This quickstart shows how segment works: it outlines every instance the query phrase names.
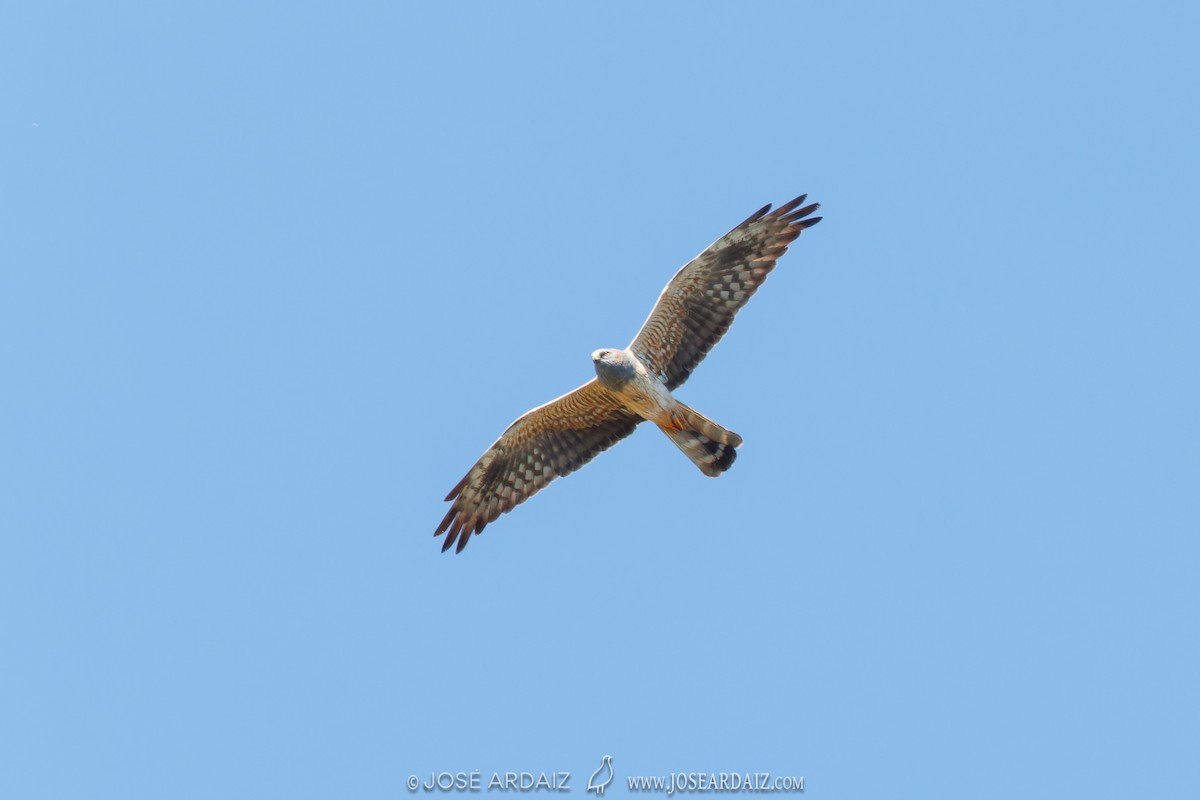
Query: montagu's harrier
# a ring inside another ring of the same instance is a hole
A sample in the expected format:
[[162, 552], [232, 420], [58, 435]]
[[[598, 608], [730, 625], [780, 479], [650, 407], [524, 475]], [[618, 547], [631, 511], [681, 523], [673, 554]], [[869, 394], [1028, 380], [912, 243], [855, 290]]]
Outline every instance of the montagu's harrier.
[[773, 211], [767, 204], [682, 268], [665, 287], [645, 324], [627, 349], [600, 349], [591, 354], [597, 376], [582, 386], [521, 416], [503, 433], [445, 498], [453, 504], [434, 534], [447, 534], [442, 551], [456, 544], [460, 553], [470, 537], [557, 478], [567, 475], [632, 432], [640, 422], [651, 420], [708, 476], [716, 477], [732, 466], [742, 438], [675, 399], [670, 392], [680, 386], [732, 324], [735, 315], [762, 284], [792, 241], [822, 218], [810, 216], [819, 204], [804, 205], [805, 194]]

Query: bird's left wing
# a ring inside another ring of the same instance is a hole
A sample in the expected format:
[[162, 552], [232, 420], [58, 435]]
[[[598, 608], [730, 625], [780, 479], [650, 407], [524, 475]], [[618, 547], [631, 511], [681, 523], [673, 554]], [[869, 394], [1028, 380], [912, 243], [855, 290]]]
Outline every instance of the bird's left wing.
[[461, 552], [471, 535], [481, 532], [487, 524], [526, 500], [557, 477], [569, 474], [633, 431], [642, 418], [627, 410], [615, 395], [594, 379], [586, 384], [523, 415], [504, 432], [445, 498], [454, 503], [433, 535], [448, 534], [441, 550], [446, 551], [457, 542], [456, 552]]
[[737, 313], [757, 290], [789, 245], [805, 229], [819, 222], [821, 218], [808, 216], [820, 206], [816, 203], [801, 207], [807, 196], [803, 195], [772, 211], [768, 204], [714, 243], [680, 270], [665, 287], [650, 315], [629, 348], [673, 390], [684, 382], [693, 370], [728, 329]]

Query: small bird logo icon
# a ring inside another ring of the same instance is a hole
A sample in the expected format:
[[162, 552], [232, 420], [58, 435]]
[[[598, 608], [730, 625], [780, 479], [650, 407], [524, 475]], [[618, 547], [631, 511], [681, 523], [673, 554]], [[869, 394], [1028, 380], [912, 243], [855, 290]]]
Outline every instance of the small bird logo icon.
[[606, 787], [612, 782], [614, 775], [612, 764], [612, 758], [609, 754], [602, 757], [602, 764], [590, 777], [585, 791], [589, 792], [595, 791], [598, 795], [603, 796]]

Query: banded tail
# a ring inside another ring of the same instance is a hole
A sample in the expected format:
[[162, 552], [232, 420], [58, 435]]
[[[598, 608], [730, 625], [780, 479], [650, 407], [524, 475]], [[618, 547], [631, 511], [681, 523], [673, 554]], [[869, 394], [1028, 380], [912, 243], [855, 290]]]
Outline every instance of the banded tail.
[[716, 477], [731, 467], [736, 459], [736, 448], [742, 444], [742, 437], [712, 421], [681, 402], [671, 411], [669, 425], [659, 425], [661, 429], [682, 452], [707, 476]]

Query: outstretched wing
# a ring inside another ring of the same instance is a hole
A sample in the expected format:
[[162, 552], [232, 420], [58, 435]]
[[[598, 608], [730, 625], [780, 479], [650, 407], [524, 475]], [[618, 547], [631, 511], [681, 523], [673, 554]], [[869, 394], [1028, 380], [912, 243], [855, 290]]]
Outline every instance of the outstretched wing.
[[557, 477], [569, 474], [633, 431], [642, 418], [627, 410], [616, 396], [594, 379], [584, 385], [523, 415], [504, 432], [445, 498], [454, 503], [433, 535], [448, 534], [441, 550], [446, 551], [457, 542], [456, 552], [461, 552], [471, 535], [482, 531], [487, 524], [526, 500]]
[[718, 240], [680, 270], [665, 287], [650, 315], [630, 346], [631, 350], [673, 390], [683, 383], [730, 326], [736, 314], [757, 290], [789, 245], [805, 229], [819, 222], [821, 218], [808, 216], [820, 206], [815, 203], [799, 208], [808, 195], [802, 195], [771, 212], [768, 204]]

